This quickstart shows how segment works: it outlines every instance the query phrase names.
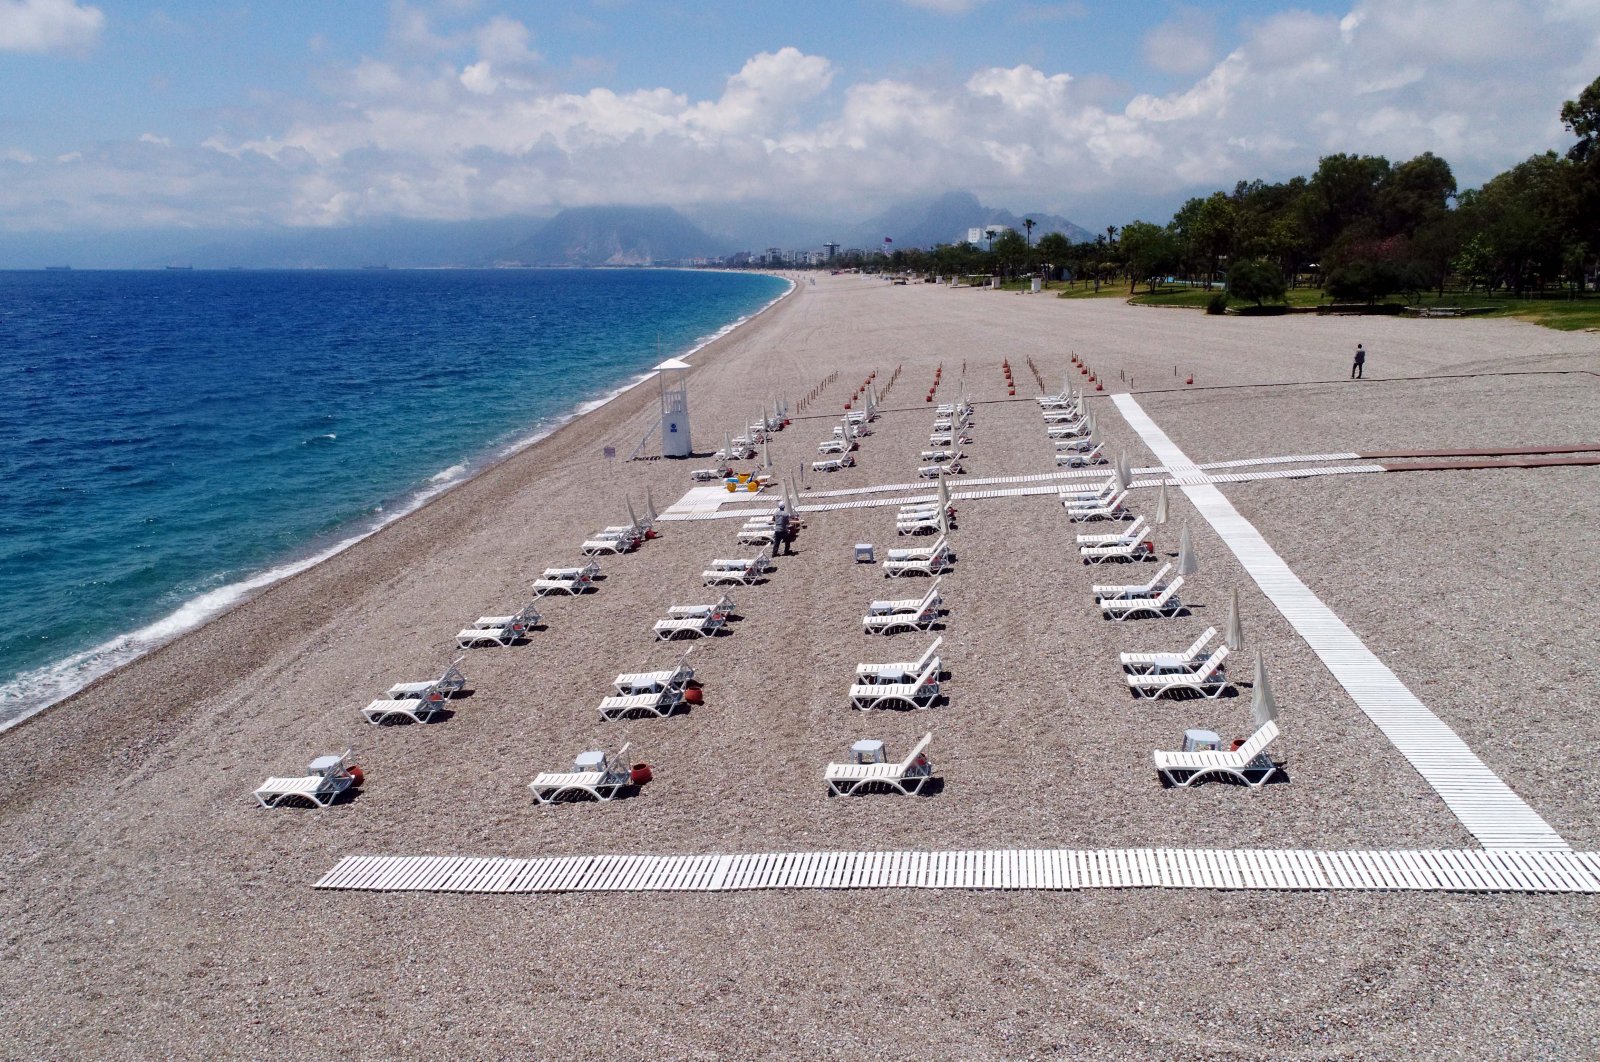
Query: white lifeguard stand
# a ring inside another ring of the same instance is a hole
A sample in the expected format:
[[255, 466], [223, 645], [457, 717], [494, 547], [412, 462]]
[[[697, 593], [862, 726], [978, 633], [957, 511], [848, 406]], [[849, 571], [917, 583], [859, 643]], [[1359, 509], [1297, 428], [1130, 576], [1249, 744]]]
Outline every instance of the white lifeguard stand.
[[687, 372], [692, 366], [675, 357], [657, 365], [661, 418], [660, 422], [661, 452], [666, 457], [689, 457], [692, 451], [687, 400]]

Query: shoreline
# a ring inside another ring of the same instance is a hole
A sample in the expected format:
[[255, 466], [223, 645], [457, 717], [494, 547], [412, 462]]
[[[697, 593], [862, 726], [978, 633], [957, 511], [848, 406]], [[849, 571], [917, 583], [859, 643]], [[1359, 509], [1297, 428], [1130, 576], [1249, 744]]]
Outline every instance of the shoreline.
[[[391, 513], [380, 506], [377, 517], [357, 520], [228, 583], [186, 599], [170, 612], [148, 623], [14, 676], [6, 686], [36, 684], [45, 690], [39, 700], [0, 720], [2, 734], [49, 710], [68, 703], [126, 669], [245, 606], [279, 584], [305, 574], [369, 540], [390, 527], [421, 512], [440, 499], [495, 470], [583, 418], [595, 415], [649, 381], [655, 373], [650, 369], [595, 398], [580, 400], [545, 426], [455, 463], [397, 499], [399, 506]], [[667, 353], [668, 358], [691, 359], [753, 324], [801, 289], [797, 279], [779, 272], [719, 270], [776, 277], [789, 283], [785, 291], [708, 335], [699, 337], [682, 353]], [[80, 667], [93, 673], [80, 682], [70, 675]], [[5, 697], [0, 697], [0, 709], [9, 709]], [[27, 699], [26, 693], [15, 696], [19, 702]]]

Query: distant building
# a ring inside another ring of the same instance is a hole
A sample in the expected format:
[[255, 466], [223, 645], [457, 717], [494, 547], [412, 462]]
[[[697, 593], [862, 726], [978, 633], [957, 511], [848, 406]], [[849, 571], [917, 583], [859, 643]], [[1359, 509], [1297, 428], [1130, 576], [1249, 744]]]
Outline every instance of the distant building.
[[1003, 224], [994, 224], [972, 228], [967, 229], [966, 242], [976, 245], [985, 245], [991, 240], [989, 235], [991, 231], [997, 236], [1003, 232], [1010, 231], [1011, 227]]
[[834, 242], [829, 242], [824, 245], [824, 261], [831, 261], [838, 256], [840, 245]]

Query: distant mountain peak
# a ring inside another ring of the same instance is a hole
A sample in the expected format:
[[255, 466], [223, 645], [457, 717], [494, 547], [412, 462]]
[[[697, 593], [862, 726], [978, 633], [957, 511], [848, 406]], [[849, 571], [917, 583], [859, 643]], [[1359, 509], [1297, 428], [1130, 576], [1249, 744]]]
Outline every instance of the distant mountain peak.
[[1031, 218], [1036, 223], [1031, 236], [1035, 239], [1049, 232], [1060, 232], [1075, 243], [1093, 239], [1091, 233], [1064, 217], [1043, 212], [1018, 215], [1002, 208], [984, 206], [976, 195], [968, 191], [950, 191], [930, 200], [917, 200], [898, 205], [868, 222], [859, 230], [856, 239], [860, 246], [875, 247], [885, 237], [890, 237], [898, 248], [927, 247], [943, 243], [953, 244], [966, 240], [968, 230], [999, 226], [1022, 230], [1024, 218]]
[[531, 237], [503, 251], [501, 259], [532, 265], [648, 265], [660, 262], [714, 257], [725, 252], [723, 246], [671, 207], [614, 205], [567, 208], [550, 219]]

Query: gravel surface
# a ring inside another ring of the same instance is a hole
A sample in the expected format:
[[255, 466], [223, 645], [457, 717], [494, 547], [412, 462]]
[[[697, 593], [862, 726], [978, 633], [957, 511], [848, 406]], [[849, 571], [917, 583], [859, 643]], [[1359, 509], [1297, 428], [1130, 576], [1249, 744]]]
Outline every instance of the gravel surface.
[[[393, 682], [437, 674], [462, 624], [522, 605], [528, 582], [651, 488], [663, 508], [689, 485], [683, 462], [604, 462], [606, 444], [629, 452], [651, 422], [653, 394], [623, 397], [350, 549], [0, 736], [0, 1056], [253, 1057], [307, 1049], [404, 1057], [859, 1056], [869, 1050], [940, 1057], [1529, 1057], [1586, 1053], [1596, 1041], [1594, 898], [1170, 893], [1017, 894], [939, 893], [474, 897], [312, 892], [307, 886], [346, 853], [506, 854], [1063, 846], [1469, 847], [1472, 839], [1342, 691], [1176, 492], [1173, 520], [1188, 520], [1203, 567], [1184, 589], [1191, 616], [1112, 625], [1091, 606], [1089, 584], [1147, 577], [1142, 567], [1083, 568], [1053, 497], [963, 503], [944, 627], [949, 704], [923, 713], [852, 713], [845, 696], [857, 662], [915, 658], [931, 635], [864, 636], [859, 618], [869, 598], [920, 594], [927, 584], [849, 562], [853, 542], [891, 546], [892, 507], [817, 514], [766, 584], [732, 592], [743, 619], [693, 653], [706, 703], [675, 719], [601, 724], [594, 710], [614, 674], [675, 659], [648, 631], [670, 604], [715, 600], [698, 577], [710, 557], [737, 555], [737, 521], [673, 522], [637, 555], [606, 561], [598, 593], [543, 604], [547, 627], [519, 646], [468, 652], [469, 691], [444, 723], [371, 729], [358, 710]], [[1054, 467], [1023, 360], [1031, 355], [1054, 387], [1074, 349], [1110, 379], [1128, 373], [1144, 393], [1179, 350], [1202, 388], [1139, 397], [1195, 461], [1331, 450], [1594, 441], [1600, 340], [1505, 322], [1239, 318], [822, 277], [697, 357], [689, 388], [695, 438], [709, 452], [774, 392], [799, 397], [836, 370], [841, 376], [772, 446], [780, 471], [808, 467], [844, 401], [866, 373], [903, 371], [853, 470], [805, 479], [815, 491], [911, 480], [933, 416], [925, 391], [943, 363], [942, 402], [962, 377], [979, 404], [966, 464], [971, 476], [1041, 473]], [[1224, 488], [1292, 566], [1411, 687], [1577, 847], [1592, 848], [1598, 826], [1592, 587], [1600, 497], [1594, 468], [1346, 476]], [[1182, 648], [1207, 624], [1223, 626], [1229, 590], [1239, 589], [1248, 643], [1268, 655], [1292, 781], [1251, 793], [1223, 785], [1163, 791], [1148, 758], [1193, 725], [1246, 734], [1250, 691], [1216, 701], [1138, 703], [1122, 693], [1116, 651]], [[929, 728], [944, 789], [928, 799], [826, 799], [820, 770], [862, 735], [901, 751]], [[607, 804], [533, 808], [526, 782], [583, 750], [628, 742], [657, 775], [636, 797]], [[259, 811], [248, 794], [263, 778], [352, 745], [370, 783], [357, 800], [326, 812]], [[1096, 404], [1111, 447], [1151, 460], [1109, 403]], [[1366, 383], [1342, 381], [1356, 340], [1371, 350]], [[1019, 400], [1003, 401], [1002, 358], [1019, 377]]]

